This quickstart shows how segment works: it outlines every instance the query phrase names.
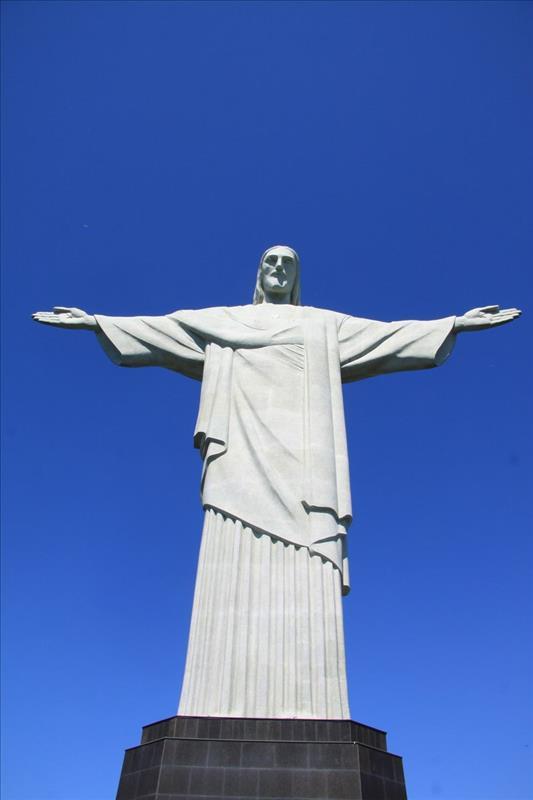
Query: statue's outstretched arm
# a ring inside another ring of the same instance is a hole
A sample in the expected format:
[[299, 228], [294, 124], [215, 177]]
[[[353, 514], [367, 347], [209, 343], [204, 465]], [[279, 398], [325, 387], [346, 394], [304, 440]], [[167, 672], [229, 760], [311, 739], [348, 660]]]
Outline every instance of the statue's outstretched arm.
[[99, 326], [94, 316], [87, 313], [81, 309], [73, 307], [67, 307], [55, 306], [52, 312], [35, 312], [32, 316], [33, 319], [41, 324], [50, 325], [62, 328], [97, 331]]
[[181, 325], [177, 315], [112, 317], [104, 315], [91, 315], [78, 308], [57, 306], [51, 311], [33, 313], [33, 319], [42, 324], [63, 328], [91, 330], [96, 334], [96, 339], [114, 364], [124, 367], [135, 367], [154, 366], [167, 368], [198, 380], [202, 379], [205, 356], [205, 344], [199, 335], [194, 335], [185, 325]]
[[514, 308], [502, 309], [497, 305], [492, 305], [468, 310], [463, 316], [456, 317], [454, 332], [477, 331], [508, 323], [520, 316], [521, 310]]

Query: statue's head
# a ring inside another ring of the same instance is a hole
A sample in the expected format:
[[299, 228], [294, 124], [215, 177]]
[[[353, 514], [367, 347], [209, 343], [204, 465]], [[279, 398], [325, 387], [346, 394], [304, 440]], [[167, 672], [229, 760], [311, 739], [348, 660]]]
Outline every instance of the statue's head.
[[263, 254], [260, 260], [253, 300], [253, 304], [259, 304], [265, 302], [265, 291], [270, 295], [289, 295], [288, 302], [293, 305], [300, 305], [300, 267], [299, 258], [295, 250], [290, 247], [282, 245], [278, 245], [268, 248]]

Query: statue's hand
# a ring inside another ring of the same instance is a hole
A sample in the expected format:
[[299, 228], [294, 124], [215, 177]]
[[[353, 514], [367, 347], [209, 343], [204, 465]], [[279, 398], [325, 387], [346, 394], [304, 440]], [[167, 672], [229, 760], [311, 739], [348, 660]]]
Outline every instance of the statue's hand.
[[458, 332], [483, 330], [491, 327], [506, 324], [521, 315], [520, 309], [512, 308], [500, 310], [499, 305], [493, 305], [473, 309], [468, 311], [462, 316], [456, 318], [455, 329]]
[[98, 327], [95, 317], [78, 308], [72, 307], [62, 307], [58, 306], [53, 308], [53, 312], [35, 312], [31, 317], [36, 321], [43, 324], [57, 326], [55, 327], [87, 330], [96, 330]]

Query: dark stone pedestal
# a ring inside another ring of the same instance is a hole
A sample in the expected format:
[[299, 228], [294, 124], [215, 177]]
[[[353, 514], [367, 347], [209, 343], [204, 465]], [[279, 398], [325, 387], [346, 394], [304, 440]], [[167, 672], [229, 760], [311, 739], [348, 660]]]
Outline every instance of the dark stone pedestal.
[[407, 800], [401, 757], [387, 753], [385, 732], [350, 721], [334, 721], [189, 717], [176, 716], [144, 727], [140, 746], [127, 749], [116, 800], [175, 800], [179, 798], [253, 800], [268, 798], [299, 800]]

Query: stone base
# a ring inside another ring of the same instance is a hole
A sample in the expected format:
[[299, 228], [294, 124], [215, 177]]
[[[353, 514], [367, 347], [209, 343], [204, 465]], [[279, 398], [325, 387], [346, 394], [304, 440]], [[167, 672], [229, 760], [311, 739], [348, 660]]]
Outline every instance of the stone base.
[[126, 751], [116, 800], [177, 800], [182, 798], [252, 800], [271, 798], [279, 800], [407, 800], [401, 757], [387, 753], [385, 732], [350, 721], [220, 718], [176, 716], [144, 727], [140, 745]]

